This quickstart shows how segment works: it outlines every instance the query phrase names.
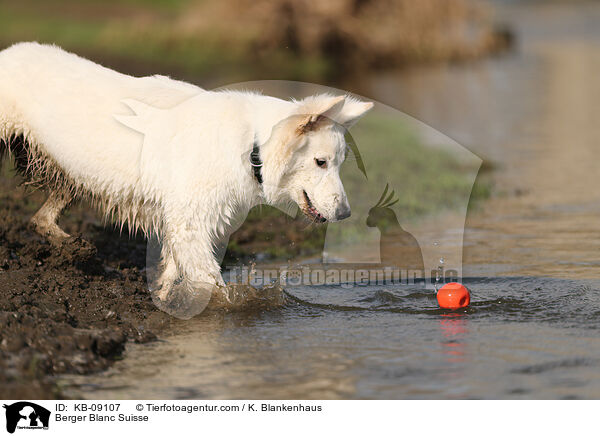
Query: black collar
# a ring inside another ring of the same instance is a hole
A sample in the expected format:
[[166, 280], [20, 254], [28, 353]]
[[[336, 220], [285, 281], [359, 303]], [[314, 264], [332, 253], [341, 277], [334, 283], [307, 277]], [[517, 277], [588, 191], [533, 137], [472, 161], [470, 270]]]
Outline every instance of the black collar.
[[261, 170], [263, 163], [260, 157], [260, 153], [259, 146], [257, 141], [254, 141], [253, 149], [250, 155], [250, 164], [252, 167], [254, 177], [258, 183], [262, 185], [263, 181]]

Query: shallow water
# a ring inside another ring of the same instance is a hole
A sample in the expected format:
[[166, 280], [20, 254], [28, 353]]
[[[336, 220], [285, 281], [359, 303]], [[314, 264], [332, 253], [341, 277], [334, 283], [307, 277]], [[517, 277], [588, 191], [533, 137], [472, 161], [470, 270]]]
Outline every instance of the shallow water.
[[472, 293], [472, 307], [455, 313], [438, 310], [433, 291], [394, 286], [365, 286], [346, 289], [324, 286], [288, 288], [288, 303], [279, 308], [242, 313], [210, 314], [175, 324], [162, 341], [148, 345], [129, 345], [126, 358], [103, 375], [63, 378], [67, 393], [92, 398], [431, 398], [600, 398], [600, 186], [599, 182], [600, 106], [600, 27], [595, 24], [600, 16], [600, 5], [538, 2], [501, 8], [501, 13], [517, 30], [520, 42], [514, 54], [469, 65], [415, 69], [399, 73], [382, 74], [347, 85], [347, 89], [397, 107], [453, 138], [496, 166], [493, 197], [467, 215], [463, 272], [476, 278], [464, 280]]
[[597, 321], [600, 311], [600, 288], [597, 283], [535, 278], [465, 279], [472, 294], [472, 305], [467, 309], [454, 312], [439, 309], [433, 292], [418, 287], [380, 286], [358, 286], [352, 289], [333, 287], [300, 287], [292, 289], [283, 308], [259, 313], [215, 314], [180, 323], [164, 341], [145, 346], [129, 345], [127, 358], [105, 373], [90, 377], [70, 377], [68, 391], [94, 399], [125, 398], [310, 398], [314, 399], [371, 398], [597, 398], [600, 388], [600, 338]]

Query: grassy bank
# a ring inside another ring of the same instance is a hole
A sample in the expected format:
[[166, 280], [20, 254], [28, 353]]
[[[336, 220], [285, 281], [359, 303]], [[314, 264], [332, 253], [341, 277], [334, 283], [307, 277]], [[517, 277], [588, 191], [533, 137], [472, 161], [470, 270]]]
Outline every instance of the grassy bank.
[[230, 0], [226, 2], [210, 0], [132, 0], [99, 2], [90, 0], [52, 0], [43, 2], [25, 0], [18, 2], [0, 2], [0, 44], [6, 46], [18, 41], [31, 40], [55, 44], [133, 73], [146, 73], [150, 70], [171, 73], [184, 77], [217, 77], [226, 82], [268, 78], [312, 80], [324, 80], [352, 74], [365, 69], [393, 67], [421, 62], [446, 61], [477, 58], [502, 49], [506, 44], [505, 38], [495, 31], [489, 9], [471, 0], [430, 0], [424, 1], [394, 0], [362, 1], [338, 0], [325, 4], [311, 0], [282, 0], [270, 1]]
[[256, 62], [256, 57], [248, 45], [248, 40], [240, 34], [235, 41], [223, 39], [222, 34], [209, 31], [205, 33], [180, 33], [179, 18], [186, 14], [182, 11], [190, 1], [133, 0], [101, 3], [89, 1], [77, 2], [69, 0], [50, 1], [42, 3], [27, 1], [19, 3], [0, 3], [0, 46], [5, 47], [17, 42], [34, 40], [45, 43], [53, 43], [104, 64], [136, 75], [160, 73], [187, 78], [202, 78], [207, 81], [216, 76], [226, 81], [237, 81], [274, 76], [292, 79], [317, 80], [326, 76], [328, 67], [323, 60], [308, 56], [300, 58], [285, 50], [274, 49], [265, 55], [262, 62]]

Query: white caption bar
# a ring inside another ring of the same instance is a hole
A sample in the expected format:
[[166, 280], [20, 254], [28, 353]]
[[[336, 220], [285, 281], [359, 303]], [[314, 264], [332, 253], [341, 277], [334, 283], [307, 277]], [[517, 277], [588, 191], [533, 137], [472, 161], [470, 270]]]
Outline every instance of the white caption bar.
[[322, 401], [298, 401], [294, 400], [276, 401], [250, 400], [222, 401], [203, 400], [185, 401], [156, 400], [122, 401], [18, 401], [4, 400], [0, 434], [13, 434], [23, 436], [37, 433], [32, 430], [46, 430], [41, 434], [74, 435], [168, 434], [174, 431], [183, 431], [187, 434], [256, 434], [262, 435], [355, 434], [369, 435], [390, 433], [404, 435], [452, 434], [469, 435], [542, 434], [548, 435], [584, 434], [598, 431], [594, 418], [600, 401]]

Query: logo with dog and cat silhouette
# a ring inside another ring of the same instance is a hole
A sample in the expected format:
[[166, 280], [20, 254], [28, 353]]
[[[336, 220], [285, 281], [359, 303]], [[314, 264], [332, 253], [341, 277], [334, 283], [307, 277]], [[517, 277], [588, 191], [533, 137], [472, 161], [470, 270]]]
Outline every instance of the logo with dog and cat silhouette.
[[395, 197], [395, 191], [389, 192], [389, 184], [386, 184], [385, 188], [378, 202], [369, 210], [366, 225], [372, 228], [376, 227], [380, 232], [380, 258], [382, 264], [393, 265], [403, 269], [424, 271], [424, 263], [421, 248], [416, 238], [402, 227], [392, 206], [400, 200]]
[[49, 423], [51, 412], [45, 408], [32, 402], [22, 401], [7, 405], [2, 405], [5, 409], [6, 423], [6, 431], [11, 434], [17, 430], [35, 430], [40, 429], [47, 430], [49, 427]]

